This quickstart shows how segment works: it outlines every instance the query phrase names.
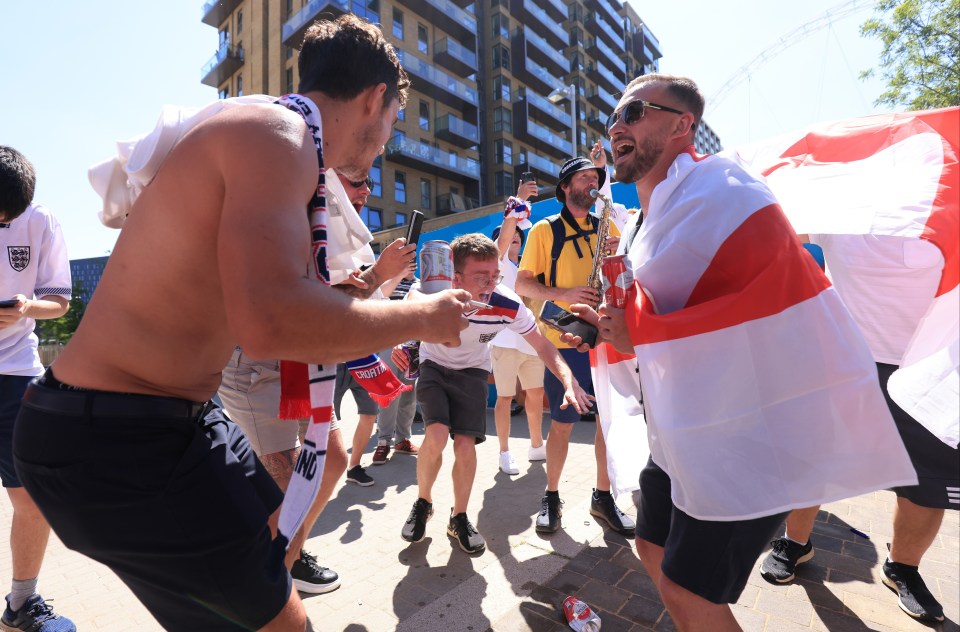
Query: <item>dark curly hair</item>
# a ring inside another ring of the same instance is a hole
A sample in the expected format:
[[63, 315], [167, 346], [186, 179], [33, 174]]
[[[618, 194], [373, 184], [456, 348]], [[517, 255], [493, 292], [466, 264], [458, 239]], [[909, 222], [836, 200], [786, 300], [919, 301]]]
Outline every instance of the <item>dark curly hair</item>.
[[0, 218], [7, 223], [20, 216], [33, 201], [36, 181], [34, 166], [23, 154], [10, 147], [0, 145]]

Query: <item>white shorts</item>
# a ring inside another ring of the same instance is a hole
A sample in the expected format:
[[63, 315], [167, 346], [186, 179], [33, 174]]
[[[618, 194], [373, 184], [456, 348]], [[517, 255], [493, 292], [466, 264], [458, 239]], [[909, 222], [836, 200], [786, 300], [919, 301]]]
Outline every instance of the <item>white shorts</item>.
[[543, 388], [545, 366], [543, 361], [536, 355], [531, 355], [512, 348], [492, 346], [491, 353], [494, 378], [498, 397], [513, 397], [516, 393], [516, 384], [518, 377], [523, 390]]
[[[218, 392], [229, 417], [241, 428], [257, 455], [261, 456], [294, 449], [300, 446], [299, 436], [302, 426], [305, 430], [307, 420], [286, 420], [278, 418], [281, 387], [279, 361], [258, 361], [249, 359], [238, 347], [223, 371], [222, 383]], [[331, 423], [330, 432], [338, 428], [338, 422], [335, 417]]]

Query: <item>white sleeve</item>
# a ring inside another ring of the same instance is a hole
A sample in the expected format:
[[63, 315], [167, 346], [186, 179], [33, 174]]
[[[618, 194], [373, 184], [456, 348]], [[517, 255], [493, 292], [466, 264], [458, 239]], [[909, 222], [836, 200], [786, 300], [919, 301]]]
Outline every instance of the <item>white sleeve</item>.
[[72, 280], [68, 255], [60, 224], [52, 214], [48, 211], [41, 216], [45, 223], [39, 256], [37, 277], [33, 295], [38, 298], [53, 295], [61, 296], [69, 300], [72, 296]]

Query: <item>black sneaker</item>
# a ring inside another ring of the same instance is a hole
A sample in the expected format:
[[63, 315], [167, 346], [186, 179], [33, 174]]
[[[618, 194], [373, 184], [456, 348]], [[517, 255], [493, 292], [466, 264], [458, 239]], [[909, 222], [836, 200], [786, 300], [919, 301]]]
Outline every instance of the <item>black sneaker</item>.
[[635, 522], [618, 508], [613, 497], [609, 492], [601, 494], [594, 489], [591, 500], [590, 514], [606, 522], [610, 528], [625, 536], [633, 536], [635, 532]]
[[940, 622], [944, 620], [943, 608], [927, 588], [918, 571], [918, 567], [892, 562], [887, 558], [882, 569], [883, 573], [882, 582], [899, 595], [899, 605], [904, 612], [915, 619], [936, 622]]
[[0, 625], [6, 630], [37, 632], [76, 632], [76, 625], [70, 620], [54, 613], [52, 607], [44, 601], [40, 594], [34, 594], [26, 600], [19, 610], [15, 611], [11, 610], [8, 600], [0, 621]]
[[414, 543], [422, 541], [424, 539], [426, 524], [433, 515], [432, 503], [431, 503], [419, 497], [415, 502], [401, 532], [401, 536], [404, 540]]
[[541, 510], [536, 520], [536, 532], [541, 533], [555, 533], [560, 527], [562, 514], [561, 507], [563, 501], [557, 496], [543, 495], [541, 503]]
[[785, 537], [781, 537], [771, 542], [772, 550], [761, 564], [760, 571], [761, 576], [768, 581], [775, 583], [787, 583], [794, 579], [796, 566], [808, 561], [814, 557], [814, 551], [810, 540], [804, 545], [799, 544]]
[[485, 543], [484, 539], [473, 526], [464, 512], [456, 515], [451, 515], [447, 529], [448, 536], [455, 538], [463, 551], [470, 554], [477, 554], [482, 553], [485, 549]]
[[291, 569], [291, 574], [294, 586], [301, 591], [314, 594], [322, 594], [334, 590], [340, 586], [340, 579], [337, 573], [330, 569], [319, 565], [316, 557], [301, 549], [299, 559], [295, 560]]
[[352, 483], [365, 487], [374, 485], [374, 479], [367, 474], [362, 466], [358, 465], [347, 471], [346, 481]]

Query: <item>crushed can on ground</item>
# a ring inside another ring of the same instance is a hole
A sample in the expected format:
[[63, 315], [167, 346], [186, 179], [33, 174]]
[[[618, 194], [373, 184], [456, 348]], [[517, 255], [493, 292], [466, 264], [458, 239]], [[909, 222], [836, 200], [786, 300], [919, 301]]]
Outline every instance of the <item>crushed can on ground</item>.
[[601, 621], [598, 615], [584, 602], [572, 596], [568, 596], [564, 601], [562, 606], [565, 618], [569, 626], [577, 632], [599, 632], [601, 628]]

